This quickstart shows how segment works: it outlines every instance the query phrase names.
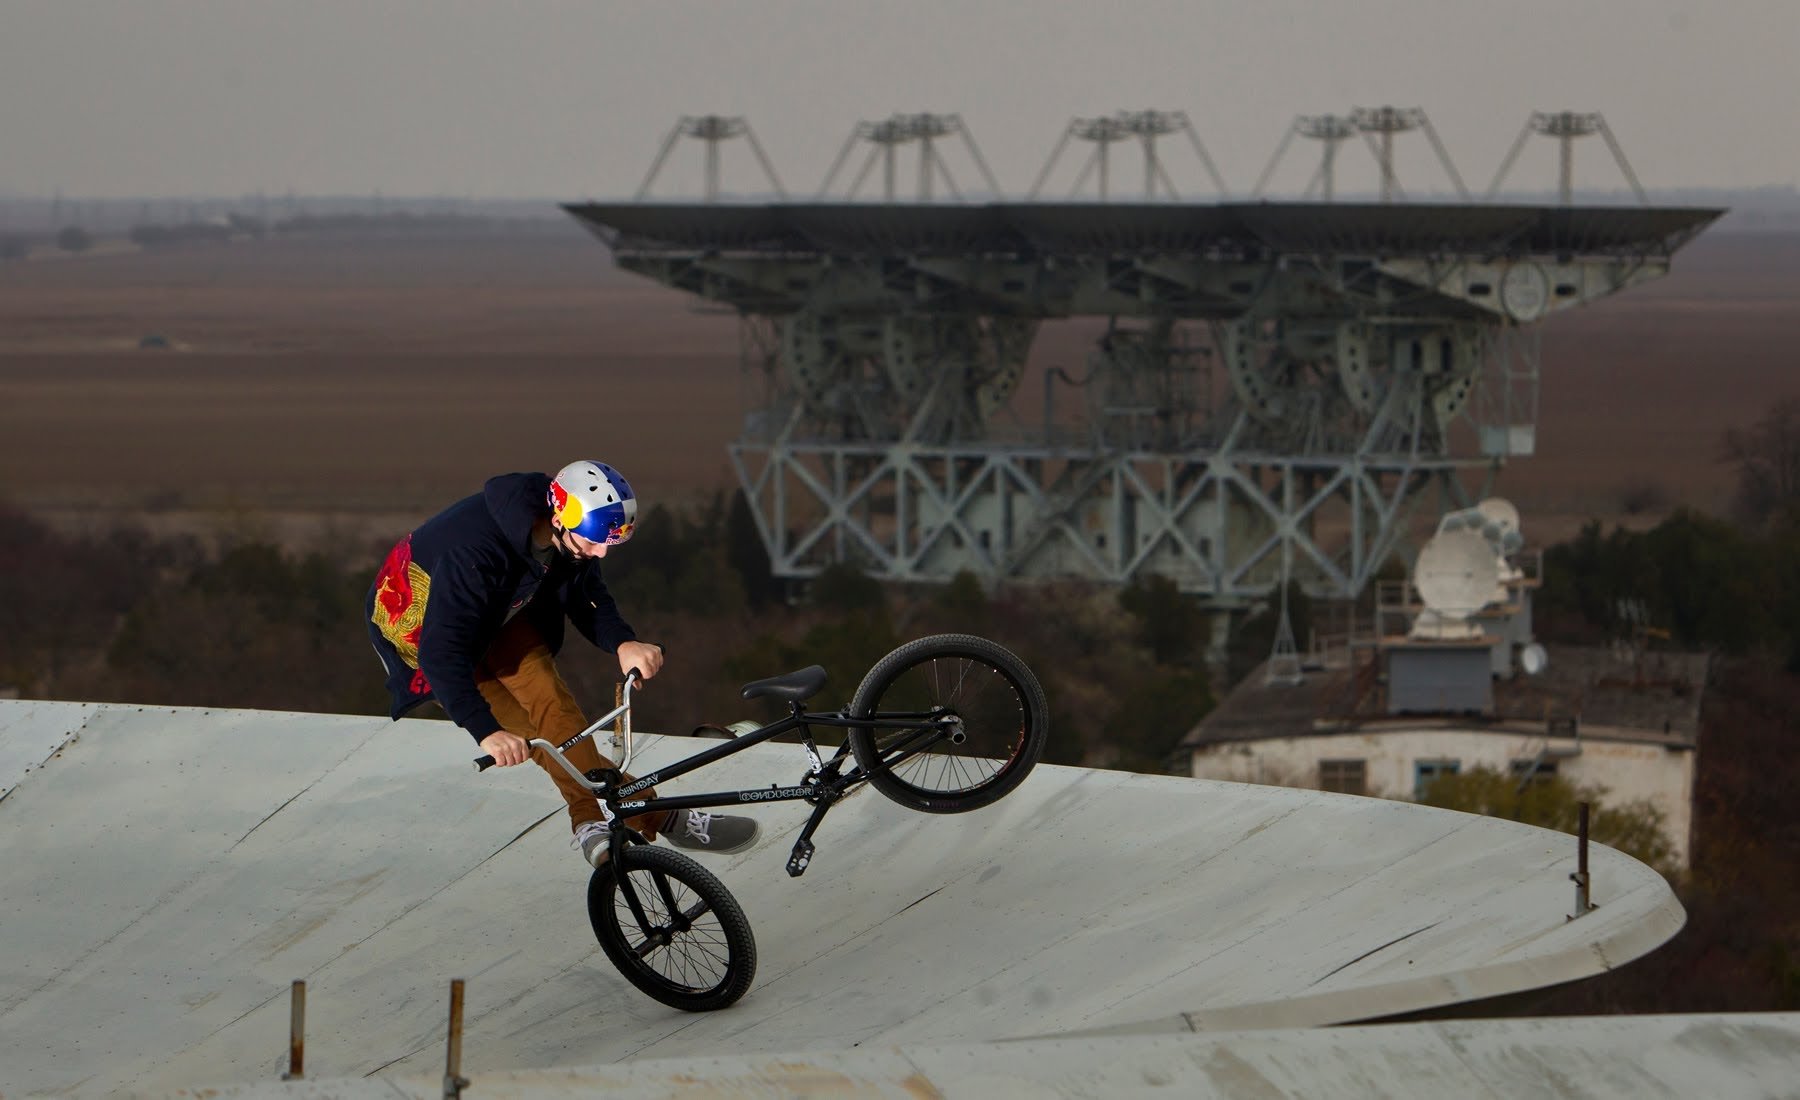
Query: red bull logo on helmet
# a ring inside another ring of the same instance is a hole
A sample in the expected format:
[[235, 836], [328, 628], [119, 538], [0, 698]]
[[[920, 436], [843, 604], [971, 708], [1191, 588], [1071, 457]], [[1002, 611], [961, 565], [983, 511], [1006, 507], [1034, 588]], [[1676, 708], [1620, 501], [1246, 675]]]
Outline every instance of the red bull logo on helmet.
[[573, 529], [580, 524], [582, 517], [582, 508], [578, 498], [571, 497], [560, 481], [552, 483], [550, 490], [550, 502], [553, 515], [558, 525], [566, 529]]

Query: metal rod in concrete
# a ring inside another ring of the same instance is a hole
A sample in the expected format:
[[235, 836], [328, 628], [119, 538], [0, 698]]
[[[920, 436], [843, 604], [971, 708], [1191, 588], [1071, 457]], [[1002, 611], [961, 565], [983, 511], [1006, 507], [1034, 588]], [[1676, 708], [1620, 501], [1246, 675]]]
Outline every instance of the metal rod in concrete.
[[306, 983], [302, 980], [292, 982], [290, 1032], [289, 1068], [283, 1076], [283, 1080], [301, 1080], [304, 1075], [304, 1028]]
[[468, 1086], [470, 1082], [460, 1074], [463, 1025], [463, 1004], [465, 983], [463, 979], [454, 979], [451, 984], [451, 995], [447, 1039], [447, 1057], [443, 1096], [448, 1100], [455, 1100], [460, 1097], [462, 1089]]
[[1585, 801], [1578, 803], [1578, 866], [1576, 872], [1569, 877], [1576, 883], [1576, 911], [1569, 919], [1574, 919], [1584, 915], [1594, 907], [1590, 900], [1590, 886], [1591, 882], [1588, 865], [1588, 853], [1590, 804]]

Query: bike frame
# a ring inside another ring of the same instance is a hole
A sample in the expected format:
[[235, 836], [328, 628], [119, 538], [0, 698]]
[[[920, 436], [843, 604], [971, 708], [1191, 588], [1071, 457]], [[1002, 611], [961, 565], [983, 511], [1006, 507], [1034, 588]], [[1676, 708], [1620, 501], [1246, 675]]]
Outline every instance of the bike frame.
[[[544, 748], [571, 777], [596, 795], [611, 833], [611, 855], [617, 858], [626, 843], [644, 843], [643, 837], [624, 823], [627, 817], [672, 810], [800, 800], [813, 804], [814, 810], [796, 842], [786, 868], [791, 877], [803, 874], [815, 850], [811, 838], [831, 806], [870, 776], [859, 764], [843, 775], [839, 771], [852, 753], [847, 737], [829, 760], [821, 758], [810, 731], [813, 726], [850, 730], [874, 728], [912, 730], [914, 734], [884, 749], [884, 763], [892, 767], [959, 733], [960, 718], [948, 712], [877, 712], [863, 719], [843, 713], [807, 712], [800, 702], [789, 703], [791, 714], [743, 735], [664, 766], [647, 775], [621, 783], [634, 751], [630, 726], [631, 694], [636, 679], [635, 670], [626, 677], [622, 704], [558, 746], [536, 737], [528, 744]], [[803, 731], [803, 744], [812, 766], [797, 784], [633, 800], [634, 795], [794, 730]], [[563, 753], [621, 718], [625, 743], [625, 759], [615, 768], [597, 769], [597, 777], [582, 774]]]

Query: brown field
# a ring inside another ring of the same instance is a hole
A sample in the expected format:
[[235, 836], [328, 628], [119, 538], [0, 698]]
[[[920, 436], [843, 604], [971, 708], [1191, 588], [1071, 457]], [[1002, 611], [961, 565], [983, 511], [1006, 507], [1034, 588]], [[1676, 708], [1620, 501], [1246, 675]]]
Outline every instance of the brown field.
[[[131, 252], [0, 265], [0, 495], [68, 522], [143, 513], [164, 526], [261, 520], [316, 528], [324, 516], [391, 532], [503, 470], [551, 467], [578, 453], [615, 461], [649, 500], [675, 499], [734, 484], [725, 450], [745, 411], [734, 318], [696, 310], [690, 297], [612, 269], [600, 245], [573, 229], [447, 239], [271, 240], [153, 254]], [[1800, 394], [1793, 361], [1800, 334], [1800, 237], [1710, 234], [1680, 253], [1671, 277], [1553, 320], [1546, 325], [1538, 455], [1504, 471], [1497, 490], [1519, 503], [1534, 542], [1564, 537], [1588, 519], [1644, 524], [1678, 504], [1723, 511], [1734, 479], [1718, 459], [1722, 432], [1751, 423], [1775, 400]], [[1080, 363], [1093, 323], [1047, 326], [1033, 366]], [[1035, 421], [1042, 391], [1024, 387], [1019, 416]], [[155, 333], [173, 347], [140, 351], [139, 340]], [[1631, 496], [1657, 503], [1627, 517]]]

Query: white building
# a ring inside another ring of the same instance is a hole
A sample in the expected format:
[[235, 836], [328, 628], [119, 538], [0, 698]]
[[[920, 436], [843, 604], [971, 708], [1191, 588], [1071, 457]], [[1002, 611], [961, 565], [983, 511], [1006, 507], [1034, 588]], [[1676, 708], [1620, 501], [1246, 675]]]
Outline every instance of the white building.
[[[1602, 809], [1644, 799], [1661, 811], [1677, 868], [1688, 867], [1700, 709], [1710, 661], [1706, 655], [1649, 651], [1647, 630], [1632, 644], [1609, 648], [1543, 647], [1531, 641], [1531, 597], [1538, 580], [1501, 559], [1497, 576], [1490, 566], [1462, 555], [1453, 564], [1450, 596], [1441, 582], [1422, 605], [1412, 584], [1385, 585], [1378, 591], [1374, 632], [1364, 638], [1315, 652], [1309, 661], [1277, 657], [1245, 678], [1180, 744], [1187, 770], [1199, 777], [1416, 800], [1435, 777], [1484, 766], [1520, 777], [1557, 775], [1577, 785], [1603, 788]], [[1493, 592], [1493, 598], [1477, 595], [1452, 614], [1434, 615], [1431, 605], [1461, 598], [1455, 590]], [[1403, 633], [1387, 631], [1395, 616], [1411, 624]]]
[[1709, 664], [1705, 655], [1654, 654], [1650, 670], [1613, 650], [1551, 647], [1544, 672], [1494, 680], [1492, 708], [1486, 713], [1388, 714], [1380, 682], [1361, 693], [1353, 667], [1309, 667], [1298, 683], [1270, 682], [1262, 669], [1252, 674], [1181, 742], [1193, 776], [1412, 799], [1437, 775], [1485, 766], [1519, 775], [1555, 774], [1575, 784], [1605, 787], [1604, 806], [1646, 799], [1661, 810], [1678, 867], [1688, 866], [1700, 705]]

